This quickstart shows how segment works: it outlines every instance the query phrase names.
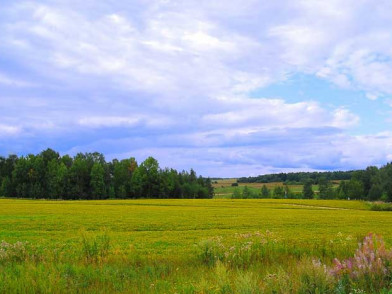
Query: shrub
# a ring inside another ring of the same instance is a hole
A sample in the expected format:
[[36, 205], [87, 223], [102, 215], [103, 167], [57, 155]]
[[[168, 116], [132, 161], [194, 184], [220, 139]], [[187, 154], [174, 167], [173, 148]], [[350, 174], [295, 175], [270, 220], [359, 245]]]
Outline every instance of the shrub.
[[206, 264], [212, 266], [210, 265], [215, 265], [216, 261], [223, 260], [225, 247], [222, 242], [222, 237], [218, 236], [219, 237], [213, 237], [213, 238], [201, 241], [198, 245], [198, 256], [201, 261]]
[[106, 230], [101, 235], [95, 236], [90, 235], [86, 232], [82, 232], [82, 252], [83, 256], [87, 262], [100, 262], [104, 260], [107, 256], [109, 252], [110, 246], [110, 238]]
[[283, 245], [277, 246], [277, 240], [273, 233], [267, 231], [263, 233], [258, 232], [245, 234], [235, 234], [235, 242], [228, 244], [224, 244], [222, 241], [222, 237], [216, 237], [206, 240], [201, 241], [198, 245], [198, 255], [200, 260], [207, 265], [214, 265], [219, 261], [231, 267], [238, 268], [244, 268], [249, 267], [252, 263], [272, 258], [273, 254], [278, 252], [281, 249], [283, 249]]
[[26, 248], [26, 243], [22, 242], [17, 242], [13, 244], [2, 241], [0, 244], [0, 262], [14, 261], [19, 262], [25, 261], [27, 259], [28, 255]]
[[328, 273], [327, 267], [318, 260], [313, 259], [310, 263], [308, 259], [306, 259], [300, 262], [299, 262], [297, 270], [298, 270], [300, 283], [298, 293], [332, 293], [334, 284], [333, 278], [329, 272]]
[[242, 195], [238, 188], [236, 188], [236, 190], [235, 188], [231, 197], [233, 199], [241, 199], [242, 197]]
[[392, 211], [392, 205], [391, 203], [375, 202], [370, 204], [370, 210], [377, 211]]
[[259, 194], [252, 189], [251, 190], [248, 186], [244, 186], [244, 187], [241, 192], [239, 188], [235, 188], [231, 197], [233, 199], [255, 199], [260, 198], [260, 194]]
[[235, 289], [236, 289], [235, 293], [242, 294], [251, 294], [262, 293], [260, 288], [257, 283], [257, 281], [254, 276], [251, 272], [239, 272], [236, 279], [235, 284]]
[[225, 294], [234, 293], [231, 287], [228, 270], [225, 266], [225, 265], [218, 261], [216, 264], [215, 268], [216, 284], [216, 292], [219, 293]]
[[286, 294], [291, 293], [295, 293], [293, 288], [294, 288], [293, 281], [287, 272], [280, 268], [276, 273], [271, 273], [267, 274], [264, 278], [263, 283], [264, 284], [262, 293], [282, 293]]

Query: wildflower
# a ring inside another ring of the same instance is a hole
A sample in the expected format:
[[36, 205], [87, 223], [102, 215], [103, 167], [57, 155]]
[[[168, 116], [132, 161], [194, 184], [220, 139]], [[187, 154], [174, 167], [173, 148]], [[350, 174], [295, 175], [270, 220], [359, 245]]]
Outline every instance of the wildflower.
[[0, 244], [0, 262], [3, 261], [24, 261], [27, 256], [27, 252], [25, 246], [28, 243], [24, 243], [19, 241], [13, 244], [2, 241]]
[[334, 259], [334, 266], [331, 271], [332, 275], [339, 276], [346, 274], [348, 275], [353, 279], [357, 279], [363, 276], [383, 277], [391, 273], [388, 267], [392, 260], [392, 250], [385, 250], [385, 244], [382, 238], [373, 234], [369, 234], [364, 239], [363, 243], [358, 245], [360, 246], [355, 253], [354, 257], [340, 262], [338, 259]]
[[313, 258], [312, 263], [315, 267], [320, 267], [321, 265], [321, 261], [318, 259], [314, 259]]

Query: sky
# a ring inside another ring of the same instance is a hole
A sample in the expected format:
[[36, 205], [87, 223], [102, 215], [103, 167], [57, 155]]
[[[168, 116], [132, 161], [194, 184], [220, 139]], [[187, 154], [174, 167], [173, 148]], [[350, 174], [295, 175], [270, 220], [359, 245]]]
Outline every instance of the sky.
[[0, 0], [0, 155], [37, 153], [49, 147], [63, 155], [97, 151], [103, 153], [107, 160], [135, 157], [140, 162], [150, 156], [156, 157], [161, 166], [188, 170], [193, 167], [199, 175], [214, 177], [236, 177], [281, 172], [361, 169], [371, 165], [381, 166], [392, 160], [392, 2], [381, 0], [277, 0], [273, 1], [239, 0], [185, 0], [177, 1], [165, 0], [101, 1], [83, 0], [38, 0], [32, 1]]

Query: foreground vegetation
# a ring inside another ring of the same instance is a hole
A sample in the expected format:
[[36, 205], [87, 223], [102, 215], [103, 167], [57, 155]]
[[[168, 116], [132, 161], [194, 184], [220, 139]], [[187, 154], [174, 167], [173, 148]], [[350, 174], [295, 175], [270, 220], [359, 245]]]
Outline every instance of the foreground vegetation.
[[[4, 240], [0, 245], [0, 293], [67, 293], [72, 292], [121, 293], [387, 293], [391, 287], [391, 253], [388, 249], [392, 243], [392, 216], [390, 212], [372, 211], [367, 203], [358, 201], [318, 200], [283, 200], [278, 199], [246, 200], [215, 199], [209, 200], [150, 200], [52, 201], [1, 199], [0, 204], [0, 240]], [[369, 235], [369, 231], [384, 236], [385, 242], [377, 235]]]

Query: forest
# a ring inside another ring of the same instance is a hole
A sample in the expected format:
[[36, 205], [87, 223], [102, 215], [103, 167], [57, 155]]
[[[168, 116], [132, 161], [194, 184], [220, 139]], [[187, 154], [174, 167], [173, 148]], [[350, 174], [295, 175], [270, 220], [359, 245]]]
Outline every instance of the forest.
[[253, 177], [242, 177], [238, 179], [238, 183], [262, 183], [283, 182], [287, 184], [302, 184], [309, 180], [311, 180], [314, 184], [318, 184], [318, 179], [323, 178], [330, 181], [343, 180], [350, 180], [354, 171], [329, 171], [327, 172], [303, 172], [283, 173], [269, 174], [261, 175]]
[[[276, 198], [303, 198], [308, 199], [315, 198], [316, 194], [312, 190], [312, 185], [318, 185], [318, 190], [317, 198], [322, 199], [352, 199], [374, 201], [379, 200], [392, 202], [392, 162], [380, 167], [370, 166], [363, 170], [347, 171], [313, 172], [286, 173], [262, 175], [255, 177], [242, 178], [238, 179], [238, 183], [260, 183], [283, 182], [285, 186], [276, 186], [274, 191], [268, 191], [265, 185], [262, 187], [261, 194], [263, 198], [272, 196]], [[294, 183], [303, 185], [303, 189], [301, 194], [291, 192], [289, 186]]]
[[[30, 154], [26, 156], [9, 155], [8, 157], [0, 157], [0, 196], [24, 198], [65, 199], [105, 199], [112, 198], [123, 199], [146, 198], [173, 198], [177, 199], [186, 198], [211, 198], [215, 195], [211, 180], [197, 175], [194, 170], [180, 172], [170, 168], [160, 168], [158, 161], [151, 156], [139, 164], [133, 157], [127, 159], [106, 161], [104, 155], [98, 152], [88, 153], [79, 153], [72, 157], [68, 155], [61, 155], [57, 152], [49, 148], [36, 155]], [[374, 200], [392, 201], [392, 162], [380, 167], [370, 166], [363, 170], [347, 171], [283, 173], [258, 176], [238, 179], [238, 183], [269, 183], [274, 182], [283, 183], [283, 186], [276, 186], [272, 192], [263, 186], [256, 196], [252, 196], [252, 191], [247, 189], [240, 195], [233, 195], [233, 198], [294, 198], [345, 199]], [[293, 183], [303, 185], [302, 193], [291, 191], [289, 186]], [[312, 192], [312, 185], [317, 185], [317, 193]]]
[[6, 158], [0, 156], [0, 196], [11, 197], [57, 199], [99, 199], [116, 198], [120, 199], [133, 198], [212, 198], [214, 192], [209, 178], [198, 177], [193, 169], [181, 172], [167, 168], [161, 169], [157, 160], [150, 156], [140, 164], [133, 158], [120, 160], [114, 159], [110, 162], [106, 162], [104, 155], [98, 152], [88, 153], [79, 153], [73, 157], [66, 155], [62, 156], [57, 152], [51, 149], [47, 149], [36, 155], [31, 154], [24, 156], [10, 155]]

